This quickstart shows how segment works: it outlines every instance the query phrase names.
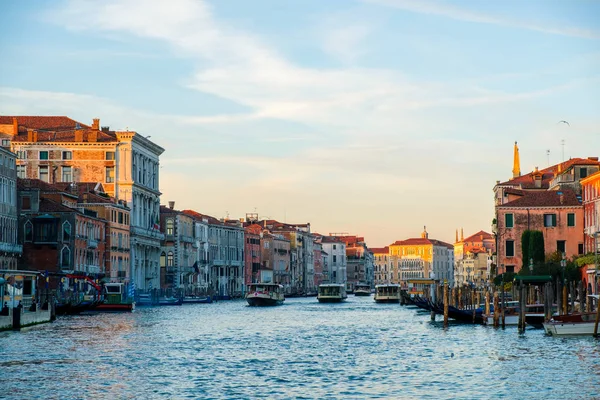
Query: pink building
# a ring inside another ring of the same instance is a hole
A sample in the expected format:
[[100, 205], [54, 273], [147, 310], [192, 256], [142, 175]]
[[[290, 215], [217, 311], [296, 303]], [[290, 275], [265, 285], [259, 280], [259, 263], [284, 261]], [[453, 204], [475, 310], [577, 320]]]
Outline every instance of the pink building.
[[[600, 253], [600, 171], [581, 180], [583, 197], [584, 217], [584, 249], [586, 253]], [[588, 293], [592, 294], [596, 294], [600, 293], [600, 278], [599, 273], [596, 269], [597, 265], [593, 264], [587, 264], [582, 267], [582, 274]]]
[[252, 283], [259, 282], [259, 272], [261, 268], [261, 238], [260, 234], [263, 229], [258, 225], [255, 224], [247, 226], [245, 229], [244, 262], [244, 282], [246, 286]]
[[321, 242], [315, 242], [313, 247], [314, 277], [314, 284], [316, 288], [325, 281], [323, 271], [324, 273], [323, 256], [323, 251]]

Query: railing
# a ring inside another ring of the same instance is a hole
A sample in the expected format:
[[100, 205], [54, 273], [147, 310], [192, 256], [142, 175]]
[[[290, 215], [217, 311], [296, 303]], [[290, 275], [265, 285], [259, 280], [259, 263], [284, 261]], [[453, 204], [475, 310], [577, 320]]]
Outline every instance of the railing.
[[550, 181], [550, 185], [549, 185], [551, 188], [556, 185], [563, 183], [574, 183], [575, 179], [574, 175], [570, 174], [564, 174], [556, 177]]
[[8, 243], [4, 242], [0, 242], [0, 252], [17, 253], [22, 253], [22, 246], [17, 244]]
[[98, 246], [98, 240], [94, 239], [88, 239], [87, 242], [88, 248], [92, 249], [96, 249]]

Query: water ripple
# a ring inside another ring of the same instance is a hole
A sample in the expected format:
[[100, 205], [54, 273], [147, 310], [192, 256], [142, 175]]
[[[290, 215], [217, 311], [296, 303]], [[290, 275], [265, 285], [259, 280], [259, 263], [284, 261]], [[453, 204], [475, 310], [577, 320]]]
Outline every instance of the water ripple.
[[600, 345], [592, 338], [558, 339], [544, 336], [542, 330], [529, 330], [522, 336], [514, 329], [494, 329], [481, 326], [452, 325], [445, 330], [440, 322], [431, 322], [428, 315], [398, 306], [375, 304], [371, 298], [349, 298], [345, 304], [318, 304], [315, 299], [288, 299], [283, 306], [275, 308], [252, 308], [239, 301], [147, 309], [141, 309], [131, 314], [107, 314], [59, 318], [56, 322], [16, 332], [0, 333], [0, 395], [11, 399], [82, 398], [156, 399], [169, 398], [218, 399], [271, 399], [275, 398], [314, 399], [508, 399], [533, 398], [556, 399], [596, 398], [600, 395]]

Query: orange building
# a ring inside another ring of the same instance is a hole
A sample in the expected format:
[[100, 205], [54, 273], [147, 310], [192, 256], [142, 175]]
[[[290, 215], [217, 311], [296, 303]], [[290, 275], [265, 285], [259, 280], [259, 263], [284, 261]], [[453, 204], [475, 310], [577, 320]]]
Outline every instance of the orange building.
[[[584, 252], [598, 254], [600, 251], [600, 171], [581, 180], [583, 196], [584, 220]], [[583, 266], [583, 277], [589, 294], [590, 293], [596, 294], [600, 293], [600, 272], [598, 269], [598, 257], [594, 263]]]

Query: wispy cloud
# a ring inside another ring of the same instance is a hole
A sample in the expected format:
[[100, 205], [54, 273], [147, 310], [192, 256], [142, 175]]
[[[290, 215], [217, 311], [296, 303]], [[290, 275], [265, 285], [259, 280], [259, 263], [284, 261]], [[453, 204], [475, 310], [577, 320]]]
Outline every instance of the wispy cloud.
[[487, 24], [530, 30], [551, 34], [591, 39], [600, 39], [600, 31], [589, 29], [583, 29], [575, 27], [569, 27], [547, 26], [527, 21], [521, 21], [511, 18], [510, 19], [476, 12], [466, 9], [439, 2], [435, 2], [424, 0], [363, 0], [363, 2], [396, 8], [416, 13], [442, 16], [461, 21], [473, 22]]

